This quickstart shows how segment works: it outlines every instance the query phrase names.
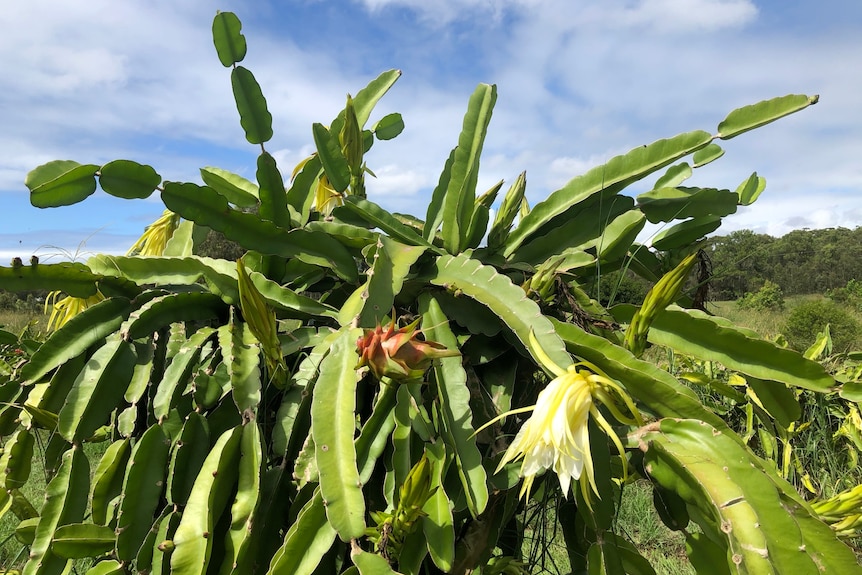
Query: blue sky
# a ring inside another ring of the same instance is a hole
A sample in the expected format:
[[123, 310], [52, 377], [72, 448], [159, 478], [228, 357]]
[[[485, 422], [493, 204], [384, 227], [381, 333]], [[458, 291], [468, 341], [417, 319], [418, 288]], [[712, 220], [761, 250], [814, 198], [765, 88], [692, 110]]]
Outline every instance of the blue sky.
[[[33, 0], [9, 4], [0, 14], [0, 50], [5, 60], [0, 82], [0, 191], [5, 209], [0, 220], [0, 259], [37, 253], [44, 259], [65, 253], [83, 260], [93, 251], [122, 252], [162, 210], [157, 197], [132, 202], [116, 200], [99, 191], [78, 206], [41, 210], [30, 206], [23, 178], [32, 167], [57, 158], [97, 164], [123, 157], [152, 165], [167, 180], [199, 181], [198, 168], [212, 165], [253, 177], [256, 148], [245, 142], [231, 94], [228, 70], [219, 65], [211, 40], [211, 22], [216, 9], [235, 11], [250, 45], [244, 64], [257, 76], [274, 117], [275, 137], [267, 145], [285, 174], [312, 150], [311, 122], [329, 122], [352, 94], [385, 69], [401, 68], [403, 76], [380, 104], [372, 120], [394, 110], [403, 113], [407, 129], [394, 141], [377, 143], [366, 159], [379, 178], [368, 182], [369, 197], [389, 208], [421, 215], [444, 162], [457, 138], [466, 102], [478, 81], [498, 84], [498, 99], [484, 151], [479, 188], [527, 171], [528, 197], [533, 204], [574, 176], [636, 146], [697, 128], [712, 131], [733, 108], [788, 93], [821, 94], [821, 103], [799, 114], [725, 143], [726, 156], [697, 172], [690, 184], [733, 189], [754, 170], [767, 179], [767, 190], [755, 205], [727, 218], [721, 232], [744, 228], [780, 236], [791, 229], [862, 225], [862, 2], [847, 0], [304, 0], [291, 1], [112, 0]], [[632, 191], [648, 191], [649, 181]]]

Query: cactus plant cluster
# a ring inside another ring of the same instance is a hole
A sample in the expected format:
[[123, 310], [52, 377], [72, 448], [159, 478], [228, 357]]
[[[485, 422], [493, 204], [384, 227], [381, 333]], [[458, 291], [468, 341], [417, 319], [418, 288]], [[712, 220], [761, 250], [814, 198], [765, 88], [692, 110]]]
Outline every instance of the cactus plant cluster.
[[[289, 182], [265, 146], [273, 132], [263, 90], [242, 62], [248, 47], [235, 14], [219, 12], [212, 25], [218, 59], [228, 69], [245, 138], [260, 149], [255, 182], [216, 168], [201, 169], [202, 183], [163, 181], [154, 168], [124, 159], [100, 166], [63, 160], [37, 167], [26, 178], [34, 207], [47, 208], [81, 202], [97, 189], [128, 200], [158, 194], [168, 211], [126, 256], [95, 255], [85, 262], [0, 267], [3, 289], [50, 289], [88, 303], [66, 317], [26, 362], [0, 368], [0, 513], [19, 517], [18, 535], [30, 548], [25, 575], [62, 574], [80, 557], [95, 560], [87, 573], [265, 574], [524, 573], [533, 568], [522, 560], [524, 506], [562, 494], [574, 512], [558, 514], [573, 573], [655, 573], [614, 524], [621, 490], [636, 479], [652, 481], [662, 519], [686, 535], [692, 564], [704, 573], [859, 573], [853, 553], [817, 514], [846, 531], [843, 499], [813, 507], [683, 383], [640, 357], [648, 345], [662, 345], [721, 363], [753, 380], [759, 418], [786, 427], [797, 417], [793, 388], [834, 393], [839, 385], [815, 362], [695, 309], [683, 287], [703, 238], [739, 207], [754, 202], [766, 182], [754, 173], [734, 191], [681, 185], [697, 169], [722, 155], [718, 143], [810, 106], [817, 97], [787, 95], [732, 111], [716, 130], [689, 132], [641, 146], [575, 178], [531, 208], [525, 201], [526, 177], [520, 174], [497, 203], [502, 183], [483, 193], [477, 189], [481, 152], [497, 95], [495, 86], [480, 84], [469, 99], [462, 129], [423, 215], [393, 214], [374, 202], [373, 149], [399, 135], [405, 124], [399, 113], [372, 120], [375, 105], [401, 76], [393, 69], [355, 93], [332, 121], [311, 126], [316, 152], [298, 166]], [[628, 269], [656, 284], [643, 306], [601, 307], [585, 290], [603, 271]], [[217, 230], [248, 250], [238, 262], [200, 256], [195, 251], [208, 230]], [[29, 482], [35, 445], [40, 445], [48, 480], [45, 501], [27, 501], [20, 488]], [[649, 248], [636, 241], [646, 221], [667, 223]], [[632, 198], [630, 187], [659, 174], [651, 190]], [[106, 441], [104, 456], [93, 458], [83, 446]]]

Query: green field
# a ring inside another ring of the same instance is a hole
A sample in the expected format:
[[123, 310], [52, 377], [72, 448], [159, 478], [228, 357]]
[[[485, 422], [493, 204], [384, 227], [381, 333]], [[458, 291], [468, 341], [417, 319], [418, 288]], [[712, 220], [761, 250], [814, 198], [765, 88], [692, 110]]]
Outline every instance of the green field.
[[0, 328], [10, 332], [18, 334], [27, 326], [32, 324], [31, 331], [34, 333], [39, 333], [44, 331], [47, 321], [47, 316], [40, 311], [35, 310], [19, 311], [4, 309], [0, 309]]
[[[766, 339], [773, 340], [778, 336], [785, 333], [785, 325], [791, 312], [803, 303], [819, 301], [824, 302], [830, 302], [829, 298], [819, 295], [800, 295], [785, 298], [785, 309], [780, 311], [743, 309], [734, 301], [709, 302], [706, 309], [711, 313], [729, 319], [735, 324], [752, 329]], [[849, 305], [839, 305], [840, 309], [850, 318], [862, 325], [862, 314], [859, 309]], [[862, 332], [854, 338], [850, 350], [862, 350]], [[816, 335], [816, 331], [811, 335]]]

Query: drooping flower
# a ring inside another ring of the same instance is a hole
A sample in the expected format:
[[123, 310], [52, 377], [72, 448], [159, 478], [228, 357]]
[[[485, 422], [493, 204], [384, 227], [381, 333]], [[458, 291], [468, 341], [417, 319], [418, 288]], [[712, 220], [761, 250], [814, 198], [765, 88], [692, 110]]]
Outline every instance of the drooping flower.
[[[642, 425], [640, 414], [630, 398], [621, 386], [602, 374], [598, 368], [585, 362], [577, 363], [564, 370], [555, 364], [541, 349], [533, 338], [534, 348], [547, 369], [556, 376], [539, 394], [535, 405], [506, 413], [499, 417], [531, 410], [532, 414], [523, 425], [498, 465], [497, 472], [512, 461], [523, 459], [520, 475], [524, 480], [519, 496], [529, 495], [535, 478], [549, 468], [557, 474], [564, 496], [567, 496], [572, 479], [579, 480], [584, 499], [589, 502], [588, 484], [598, 496], [590, 448], [589, 421], [590, 415], [613, 442], [624, 460], [624, 449], [619, 438], [598, 408], [603, 404], [615, 418], [625, 424]], [[623, 414], [618, 406], [621, 402], [630, 415]]]
[[395, 319], [385, 328], [379, 325], [374, 330], [365, 330], [364, 335], [356, 343], [361, 357], [358, 367], [368, 366], [377, 379], [388, 377], [395, 380], [406, 380], [420, 378], [431, 365], [433, 359], [461, 355], [458, 350], [449, 349], [437, 342], [426, 340], [419, 340], [417, 337], [420, 332], [417, 328], [419, 320], [399, 329], [395, 329]]
[[315, 209], [325, 216], [329, 216], [335, 208], [344, 204], [344, 199], [343, 195], [335, 191], [325, 174], [321, 174], [318, 180], [312, 206]]
[[69, 296], [61, 297], [61, 291], [51, 291], [46, 298], [45, 305], [45, 313], [47, 314], [50, 305], [51, 310], [46, 330], [50, 332], [57, 330], [74, 317], [89, 307], [98, 303], [105, 299], [104, 295], [97, 290], [95, 294], [86, 298]]
[[165, 210], [161, 217], [147, 227], [141, 237], [131, 246], [126, 255], [129, 256], [135, 255], [146, 256], [159, 256], [163, 255], [166, 246], [180, 222], [180, 216], [169, 210]]
[[[321, 213], [324, 217], [328, 217], [335, 208], [344, 204], [344, 196], [336, 191], [329, 181], [328, 177], [324, 173], [320, 173], [318, 177], [312, 202], [311, 207]], [[294, 169], [290, 180], [293, 181], [306, 165], [311, 160], [317, 156], [317, 151], [299, 162]]]

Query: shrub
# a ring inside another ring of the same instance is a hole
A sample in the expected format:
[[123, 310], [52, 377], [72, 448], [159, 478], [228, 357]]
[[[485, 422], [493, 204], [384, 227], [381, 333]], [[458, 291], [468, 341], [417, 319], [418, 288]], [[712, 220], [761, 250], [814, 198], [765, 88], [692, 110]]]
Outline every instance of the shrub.
[[234, 261], [240, 258], [244, 255], [246, 250], [237, 242], [227, 239], [223, 233], [213, 230], [209, 230], [205, 238], [197, 248], [196, 254], [205, 257]]
[[785, 324], [784, 333], [793, 349], [804, 350], [814, 342], [817, 335], [829, 324], [835, 351], [846, 351], [854, 344], [859, 332], [859, 324], [848, 314], [846, 310], [832, 301], [820, 299], [802, 303], [791, 311]]
[[848, 304], [854, 298], [853, 294], [849, 291], [847, 287], [840, 287], [830, 290], [828, 290], [825, 295], [828, 298], [834, 302], [840, 304]]
[[37, 313], [42, 311], [44, 305], [45, 291], [41, 290], [36, 292], [19, 292], [15, 293], [4, 290], [0, 290], [0, 310], [21, 313]]
[[839, 304], [843, 304], [851, 307], [857, 310], [862, 310], [862, 281], [851, 279], [844, 287], [836, 288], [826, 292], [826, 296], [833, 301]]
[[782, 311], [785, 305], [783, 293], [779, 285], [767, 280], [761, 288], [756, 293], [747, 293], [737, 301], [738, 306], [743, 309], [757, 310]]
[[644, 299], [650, 287], [650, 283], [630, 272], [615, 271], [603, 275], [600, 281], [595, 282], [590, 293], [591, 297], [598, 299], [602, 305], [606, 306], [623, 303], [640, 304]]
[[854, 297], [862, 299], [862, 281], [854, 279], [848, 281], [846, 287], [847, 291]]

